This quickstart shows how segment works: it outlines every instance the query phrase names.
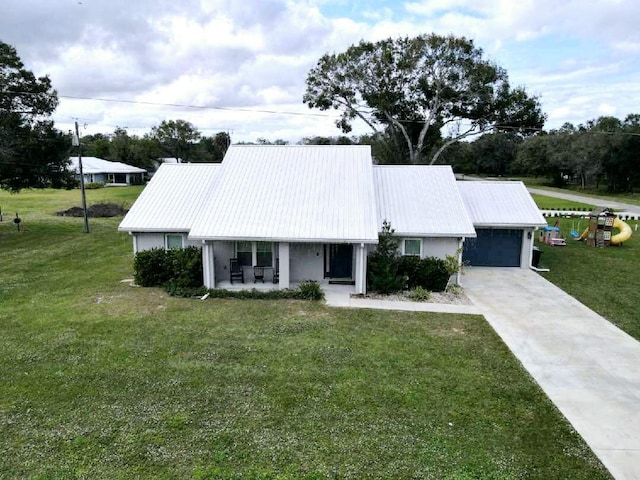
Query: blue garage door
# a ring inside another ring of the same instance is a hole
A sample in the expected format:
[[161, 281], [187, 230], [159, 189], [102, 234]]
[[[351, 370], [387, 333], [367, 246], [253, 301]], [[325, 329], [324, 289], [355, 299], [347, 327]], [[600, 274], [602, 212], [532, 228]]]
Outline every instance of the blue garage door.
[[476, 229], [477, 237], [464, 239], [463, 262], [470, 265], [475, 266], [520, 267], [520, 261], [523, 231], [518, 229]]

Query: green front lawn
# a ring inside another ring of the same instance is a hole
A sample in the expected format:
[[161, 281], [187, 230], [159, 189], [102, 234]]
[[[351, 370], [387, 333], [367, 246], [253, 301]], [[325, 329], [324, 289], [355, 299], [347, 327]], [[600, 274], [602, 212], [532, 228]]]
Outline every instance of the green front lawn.
[[[0, 226], [0, 457], [0, 478], [452, 478], [611, 478], [482, 317], [418, 313], [336, 309], [309, 302], [289, 301], [197, 300], [170, 298], [160, 289], [132, 288], [120, 280], [131, 277], [132, 258], [130, 237], [115, 230], [120, 219], [93, 219], [91, 234], [82, 233], [82, 219], [53, 217], [48, 212], [78, 204], [64, 192], [26, 192], [13, 197], [0, 192], [0, 203], [17, 202], [25, 213], [25, 230], [20, 232], [4, 221]], [[101, 190], [127, 200], [127, 189]]]
[[[567, 240], [567, 247], [554, 247], [539, 245], [543, 249], [542, 265], [550, 268], [550, 272], [543, 275], [555, 284], [640, 341], [640, 295], [640, 232], [635, 232], [629, 241], [618, 247], [610, 247], [602, 249], [591, 247], [582, 242], [577, 242], [570, 238], [570, 230], [574, 229], [581, 234], [589, 222], [584, 219], [578, 220], [560, 219], [560, 227]], [[629, 221], [630, 226], [635, 230], [637, 222]], [[558, 219], [550, 218], [548, 223], [552, 224]]]

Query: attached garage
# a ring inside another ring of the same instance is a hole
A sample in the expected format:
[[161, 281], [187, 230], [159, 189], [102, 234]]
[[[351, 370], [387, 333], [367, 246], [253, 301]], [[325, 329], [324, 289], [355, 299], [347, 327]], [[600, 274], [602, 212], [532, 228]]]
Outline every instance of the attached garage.
[[522, 182], [488, 181], [459, 181], [458, 187], [477, 234], [477, 238], [465, 238], [463, 250], [463, 262], [468, 265], [475, 266], [510, 267], [528, 268], [531, 263], [531, 253], [533, 245], [533, 233], [536, 227], [547, 225], [545, 220], [531, 196]]
[[469, 265], [476, 266], [521, 267], [521, 257], [523, 233], [523, 229], [506, 229], [476, 228], [477, 238], [466, 238], [463, 251], [463, 262]]

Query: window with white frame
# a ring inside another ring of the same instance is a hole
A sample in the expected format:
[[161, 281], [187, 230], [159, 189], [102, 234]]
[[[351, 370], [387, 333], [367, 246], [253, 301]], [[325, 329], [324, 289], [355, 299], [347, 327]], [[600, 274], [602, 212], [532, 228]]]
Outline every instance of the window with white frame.
[[165, 247], [167, 250], [176, 249], [183, 249], [183, 235], [179, 234], [166, 234], [165, 237]]
[[256, 265], [263, 267], [269, 267], [273, 266], [273, 244], [270, 242], [256, 242]]
[[236, 241], [235, 255], [238, 260], [238, 263], [242, 266], [252, 266], [273, 267], [273, 242], [268, 242]]
[[422, 243], [421, 239], [404, 239], [403, 244], [403, 256], [421, 256]]
[[236, 257], [240, 266], [253, 266], [253, 242], [247, 241], [237, 241], [236, 244]]

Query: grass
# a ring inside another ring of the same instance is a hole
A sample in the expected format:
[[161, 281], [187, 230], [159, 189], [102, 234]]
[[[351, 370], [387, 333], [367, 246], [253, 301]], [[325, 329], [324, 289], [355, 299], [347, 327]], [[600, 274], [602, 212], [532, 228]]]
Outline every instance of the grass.
[[[561, 219], [561, 229], [567, 240], [567, 247], [551, 247], [543, 245], [542, 265], [550, 268], [551, 272], [543, 274], [548, 279], [635, 338], [640, 340], [640, 298], [637, 294], [640, 290], [640, 232], [635, 232], [631, 239], [620, 246], [601, 249], [587, 246], [586, 243], [573, 241], [568, 233], [574, 228], [581, 234], [588, 224], [586, 219], [578, 220]], [[630, 226], [635, 229], [638, 222], [629, 221]], [[553, 224], [558, 218], [550, 218], [548, 223]]]
[[593, 210], [596, 206], [583, 203], [547, 196], [536, 194], [531, 194], [538, 207], [538, 208], [546, 210], [550, 209], [559, 210], [582, 210], [589, 211]]
[[[9, 198], [25, 212], [25, 230], [20, 232], [4, 222], [0, 228], [0, 328], [0, 478], [404, 478], [611, 478], [603, 467], [481, 317], [420, 313], [335, 309], [311, 302], [292, 301], [192, 300], [169, 297], [159, 289], [131, 288], [119, 280], [132, 277], [131, 239], [115, 230], [119, 219], [93, 219], [91, 234], [82, 234], [81, 219], [56, 217], [47, 212], [77, 204], [67, 192], [27, 192]], [[137, 191], [113, 188], [114, 195], [129, 203]], [[8, 194], [0, 193], [4, 205]]]

